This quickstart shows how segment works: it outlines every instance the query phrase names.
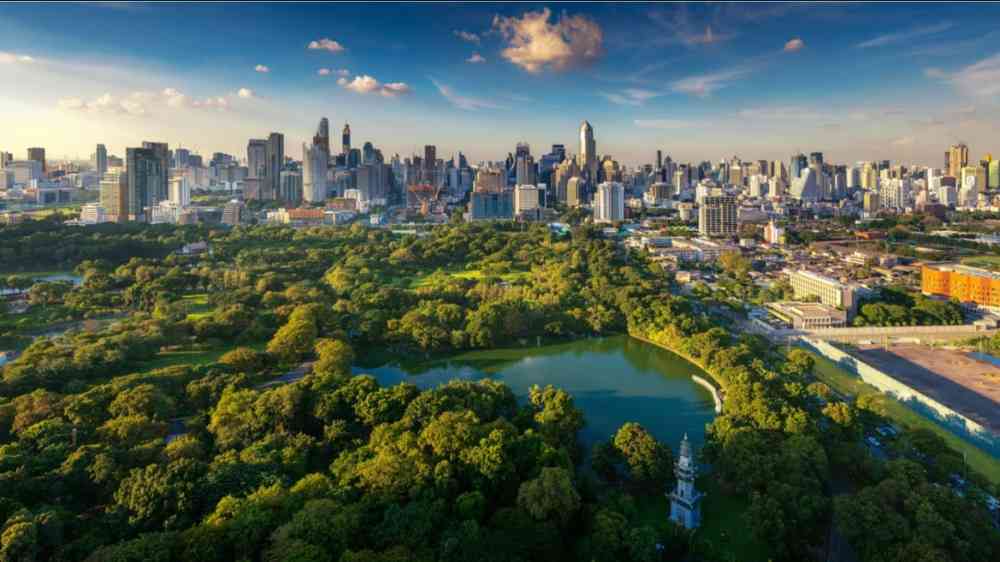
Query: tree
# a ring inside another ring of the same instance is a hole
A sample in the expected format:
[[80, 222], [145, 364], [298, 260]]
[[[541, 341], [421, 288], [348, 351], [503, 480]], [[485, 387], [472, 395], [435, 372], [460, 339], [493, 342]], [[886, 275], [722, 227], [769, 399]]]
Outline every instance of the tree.
[[263, 369], [266, 365], [266, 357], [252, 348], [241, 346], [227, 352], [219, 358], [219, 363], [229, 366], [238, 371], [254, 374]]
[[340, 377], [349, 376], [355, 357], [353, 350], [348, 344], [341, 340], [321, 339], [315, 343], [315, 352], [318, 358], [313, 367], [313, 372], [320, 376], [333, 376]]
[[620, 453], [628, 468], [629, 477], [635, 484], [652, 493], [662, 493], [670, 487], [672, 479], [673, 458], [670, 449], [655, 439], [650, 433], [637, 423], [629, 422], [621, 426], [613, 438], [614, 447]]
[[294, 313], [288, 322], [280, 328], [267, 345], [267, 351], [288, 363], [294, 363], [302, 360], [313, 351], [318, 332], [316, 322], [303, 314], [298, 316]]
[[543, 435], [552, 446], [566, 446], [571, 450], [575, 447], [577, 432], [583, 427], [585, 422], [581, 411], [576, 408], [572, 397], [566, 392], [551, 385], [542, 388], [537, 385], [532, 385], [529, 390], [529, 400], [534, 408], [534, 419], [538, 424]]
[[580, 506], [581, 501], [580, 496], [573, 484], [571, 475], [567, 469], [559, 467], [543, 467], [538, 478], [522, 483], [518, 491], [517, 504], [537, 520], [555, 520], [565, 527], [575, 515]]

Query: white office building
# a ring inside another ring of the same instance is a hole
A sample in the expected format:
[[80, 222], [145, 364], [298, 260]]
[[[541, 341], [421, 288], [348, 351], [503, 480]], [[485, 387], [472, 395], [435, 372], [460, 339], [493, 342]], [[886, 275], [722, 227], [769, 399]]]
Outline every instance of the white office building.
[[597, 185], [597, 191], [594, 202], [594, 218], [595, 222], [611, 222], [624, 220], [624, 187], [621, 183], [615, 182], [605, 182]]

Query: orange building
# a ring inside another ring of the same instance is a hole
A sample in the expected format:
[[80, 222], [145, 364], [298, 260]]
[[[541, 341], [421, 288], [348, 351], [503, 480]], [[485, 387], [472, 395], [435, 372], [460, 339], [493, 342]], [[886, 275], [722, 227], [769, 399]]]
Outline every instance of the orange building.
[[974, 303], [981, 306], [1000, 308], [1000, 276], [996, 273], [983, 269], [959, 265], [923, 265], [922, 270], [922, 292], [926, 294], [954, 298], [964, 303]]

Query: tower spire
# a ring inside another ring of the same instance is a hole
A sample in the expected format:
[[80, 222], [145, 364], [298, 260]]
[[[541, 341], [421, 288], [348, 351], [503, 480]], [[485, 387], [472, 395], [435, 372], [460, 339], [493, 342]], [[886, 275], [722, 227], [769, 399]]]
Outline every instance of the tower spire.
[[697, 474], [697, 467], [686, 432], [680, 444], [678, 458], [676, 462], [674, 471], [677, 481], [675, 489], [668, 495], [671, 502], [670, 519], [676, 523], [690, 530], [696, 528], [700, 525], [700, 504], [703, 496], [695, 487], [695, 481]]

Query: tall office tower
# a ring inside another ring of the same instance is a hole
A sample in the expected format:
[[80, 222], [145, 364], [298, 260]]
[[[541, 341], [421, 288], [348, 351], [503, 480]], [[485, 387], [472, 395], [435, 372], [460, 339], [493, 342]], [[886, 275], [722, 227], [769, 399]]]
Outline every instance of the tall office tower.
[[568, 183], [572, 177], [579, 177], [580, 173], [579, 167], [575, 159], [569, 158], [560, 163], [555, 169], [552, 176], [552, 185], [551, 187], [554, 191], [555, 200], [564, 204], [568, 203], [567, 194]]
[[514, 190], [514, 212], [515, 216], [534, 211], [537, 213], [537, 210], [545, 207], [546, 194], [544, 186], [526, 185], [517, 185]]
[[580, 143], [579, 164], [582, 171], [587, 177], [588, 182], [596, 182], [598, 174], [598, 162], [596, 152], [596, 142], [594, 136], [594, 130], [588, 121], [582, 121], [580, 128]]
[[13, 156], [11, 153], [0, 151], [0, 168], [6, 168], [9, 163], [13, 161]]
[[581, 177], [571, 177], [566, 184], [566, 205], [570, 207], [578, 207], [586, 201], [585, 195], [586, 183]]
[[945, 163], [945, 167], [948, 171], [948, 175], [957, 178], [961, 178], [961, 170], [968, 165], [968, 147], [963, 143], [959, 143], [951, 146], [946, 154]]
[[518, 156], [516, 163], [516, 185], [534, 185], [536, 182], [536, 172], [534, 160], [529, 154], [524, 156]]
[[505, 185], [504, 172], [498, 168], [478, 168], [473, 185], [473, 192], [497, 192], [502, 191]]
[[987, 186], [991, 189], [996, 189], [1000, 188], [1000, 160], [991, 160], [989, 163], [987, 173]]
[[27, 160], [39, 162], [41, 165], [42, 173], [45, 174], [47, 169], [45, 149], [40, 147], [27, 148]]
[[881, 204], [878, 192], [874, 191], [865, 191], [863, 195], [863, 211], [870, 214], [876, 214], [881, 208]]
[[237, 200], [232, 200], [224, 206], [222, 217], [222, 223], [231, 226], [235, 226], [239, 224], [243, 221], [245, 212], [245, 207], [243, 203]]
[[167, 198], [166, 187], [167, 181], [167, 170], [164, 164], [165, 160], [162, 154], [153, 148], [126, 148], [127, 185], [126, 212], [130, 220], [136, 220], [145, 221], [151, 216], [147, 211]]
[[424, 182], [432, 185], [436, 185], [436, 172], [437, 168], [436, 145], [425, 145], [424, 150], [424, 154], [422, 162], [422, 178]]
[[811, 167], [816, 166], [822, 168], [824, 163], [823, 156], [823, 152], [812, 152], [809, 156], [808, 162]]
[[605, 182], [598, 185], [594, 202], [594, 218], [595, 222], [610, 222], [624, 220], [624, 187], [621, 183], [615, 182]]
[[367, 142], [363, 145], [362, 152], [362, 158], [361, 165], [374, 164], [376, 161], [376, 150], [371, 142]]
[[[280, 188], [276, 199], [292, 204], [296, 205], [300, 204], [303, 200], [304, 195], [303, 172], [295, 170], [282, 170], [279, 175], [280, 183]], [[316, 150], [320, 154], [324, 154], [320, 147]]]
[[107, 172], [103, 174], [100, 182], [100, 206], [103, 208], [108, 219], [113, 222], [124, 222], [128, 220], [128, 192], [127, 175], [117, 171], [112, 172]]
[[174, 167], [183, 168], [189, 166], [190, 150], [178, 147], [174, 152]]
[[530, 155], [530, 145], [527, 143], [522, 141], [517, 143], [514, 156], [515, 162], [519, 158], [526, 157]]
[[329, 120], [324, 116], [319, 122], [316, 134], [313, 139], [313, 144], [320, 146], [327, 156], [328, 163], [330, 159], [329, 126]]
[[349, 125], [346, 122], [342, 132], [342, 153], [345, 157], [345, 161], [351, 150], [351, 133]]
[[704, 236], [733, 236], [738, 232], [737, 211], [737, 202], [735, 197], [727, 196], [708, 196], [703, 199], [699, 208], [699, 231]]
[[250, 139], [247, 146], [247, 164], [248, 172], [247, 177], [251, 179], [260, 179], [264, 177], [266, 173], [267, 151], [267, 141], [262, 139]]
[[662, 150], [657, 150], [656, 153], [656, 169], [659, 170], [663, 168]]
[[162, 177], [157, 176], [155, 185], [152, 188], [156, 202], [151, 204], [154, 206], [159, 202], [168, 198], [168, 178], [167, 171], [170, 167], [170, 160], [168, 144], [166, 143], [145, 141], [142, 144], [142, 148], [152, 150], [160, 161], [163, 172]]
[[794, 180], [800, 176], [803, 169], [804, 169], [808, 166], [807, 157], [803, 154], [799, 153], [792, 156], [790, 162], [789, 170], [790, 180]]
[[261, 186], [261, 198], [269, 200], [274, 199], [280, 190], [280, 172], [284, 167], [285, 160], [284, 145], [284, 138], [282, 134], [273, 132], [268, 136], [267, 149], [267, 160], [265, 174], [265, 180]]
[[102, 175], [108, 171], [108, 156], [106, 147], [102, 144], [98, 144], [96, 148], [95, 157], [95, 168], [98, 174]]
[[328, 162], [327, 157], [321, 145], [314, 144], [311, 146], [303, 145], [302, 200], [311, 203], [323, 202], [327, 196], [327, 174]]

